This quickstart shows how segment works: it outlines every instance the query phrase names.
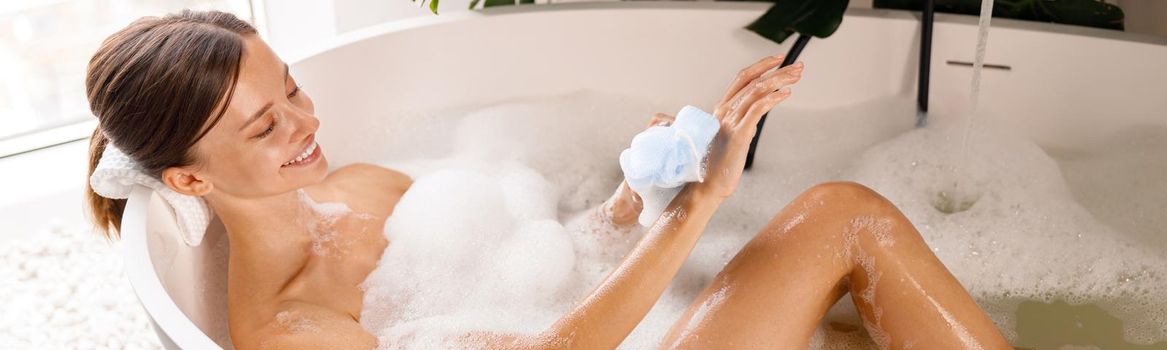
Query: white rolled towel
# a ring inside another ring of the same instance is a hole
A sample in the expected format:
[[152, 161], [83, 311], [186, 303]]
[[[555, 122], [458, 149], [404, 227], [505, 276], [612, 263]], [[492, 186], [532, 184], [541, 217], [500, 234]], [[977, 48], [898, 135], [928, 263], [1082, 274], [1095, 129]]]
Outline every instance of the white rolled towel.
[[160, 195], [169, 206], [177, 219], [183, 241], [190, 246], [196, 246], [200, 244], [207, 228], [212, 220], [212, 211], [202, 198], [178, 193], [171, 189], [159, 180], [143, 171], [142, 167], [111, 143], [107, 143], [100, 160], [89, 180], [92, 190], [103, 197], [114, 199], [124, 199], [129, 197], [136, 185], [144, 186], [153, 190]]

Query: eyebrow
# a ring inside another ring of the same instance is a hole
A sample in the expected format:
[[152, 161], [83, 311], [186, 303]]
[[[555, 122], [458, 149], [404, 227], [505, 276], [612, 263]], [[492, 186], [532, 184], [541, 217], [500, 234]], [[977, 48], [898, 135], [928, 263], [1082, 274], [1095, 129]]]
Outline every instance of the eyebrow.
[[[251, 124], [257, 120], [267, 112], [274, 105], [274, 101], [269, 101], [249, 117], [247, 121], [241, 126], [240, 131], [244, 130]], [[284, 85], [286, 85], [289, 75], [289, 67], [285, 62], [284, 67]]]

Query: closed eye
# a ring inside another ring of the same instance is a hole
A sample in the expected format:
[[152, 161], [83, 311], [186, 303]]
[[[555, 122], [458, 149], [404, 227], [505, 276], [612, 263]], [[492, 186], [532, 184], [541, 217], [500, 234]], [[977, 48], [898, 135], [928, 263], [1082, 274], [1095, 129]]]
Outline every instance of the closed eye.
[[293, 98], [297, 96], [301, 90], [302, 85], [296, 85], [292, 92], [288, 94], [288, 99]]
[[[272, 121], [265, 130], [256, 136], [256, 138], [263, 138], [269, 135], [273, 132], [276, 125], [276, 118], [273, 118]], [[296, 85], [294, 89], [287, 95], [289, 99], [297, 96], [301, 90], [301, 85]]]
[[263, 138], [271, 134], [274, 130], [275, 124], [276, 126], [276, 121], [273, 117], [272, 121], [268, 126], [263, 132], [256, 136], [256, 138]]

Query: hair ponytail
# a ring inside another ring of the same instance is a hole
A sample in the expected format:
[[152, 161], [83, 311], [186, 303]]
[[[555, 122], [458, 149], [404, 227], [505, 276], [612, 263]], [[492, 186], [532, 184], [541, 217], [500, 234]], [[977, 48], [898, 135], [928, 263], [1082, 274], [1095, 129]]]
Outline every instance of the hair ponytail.
[[[100, 122], [91, 139], [88, 174], [92, 175], [110, 139], [117, 140], [117, 146], [145, 172], [155, 177], [168, 167], [192, 164], [195, 160], [190, 149], [225, 113], [239, 75], [245, 45], [244, 36], [256, 35], [254, 27], [231, 14], [217, 11], [185, 11], [160, 17], [142, 17], [107, 38], [90, 60], [85, 83], [90, 109]], [[118, 238], [126, 200], [104, 198], [94, 192], [87, 180], [86, 191], [88, 209], [97, 230], [110, 239]]]
[[[120, 232], [121, 219], [126, 203], [126, 199], [114, 199], [102, 197], [95, 192], [87, 180], [86, 185], [86, 194], [89, 212], [98, 232], [110, 240], [119, 238]], [[88, 176], [92, 176], [108, 142], [99, 126], [94, 132], [90, 140]]]

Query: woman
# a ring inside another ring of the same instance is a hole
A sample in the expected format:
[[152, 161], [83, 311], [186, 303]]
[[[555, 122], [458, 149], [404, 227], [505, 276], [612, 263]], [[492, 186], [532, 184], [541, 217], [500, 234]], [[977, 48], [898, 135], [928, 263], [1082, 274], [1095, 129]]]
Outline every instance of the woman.
[[[378, 341], [360, 326], [362, 291], [357, 287], [375, 266], [388, 243], [381, 229], [412, 180], [398, 171], [365, 164], [348, 165], [329, 173], [323, 150], [313, 139], [319, 125], [310, 97], [296, 85], [286, 66], [249, 25], [226, 13], [185, 11], [179, 14], [138, 20], [105, 40], [90, 62], [86, 85], [91, 108], [100, 121], [91, 141], [90, 174], [107, 146], [115, 145], [176, 193], [202, 197], [226, 226], [229, 240], [228, 309], [230, 334], [236, 348], [373, 348]], [[873, 338], [884, 348], [1007, 348], [1005, 341], [963, 288], [929, 250], [912, 225], [892, 204], [871, 190], [855, 183], [827, 183], [811, 188], [788, 205], [739, 252], [670, 331], [661, 345], [672, 348], [805, 348], [822, 314], [848, 290]], [[612, 348], [620, 343], [647, 313], [679, 269], [718, 206], [734, 192], [742, 172], [745, 155], [759, 117], [791, 94], [787, 86], [800, 80], [801, 63], [777, 70], [781, 57], [768, 57], [742, 70], [715, 107], [721, 128], [709, 152], [705, 182], [687, 185], [614, 272], [586, 298], [545, 332], [532, 335], [473, 333], [460, 338], [469, 346], [489, 348]], [[321, 254], [311, 226], [303, 224], [304, 208], [299, 191], [320, 202], [342, 202], [361, 214], [323, 221], [348, 250], [345, 254]], [[93, 218], [108, 235], [116, 235], [125, 201], [104, 198], [88, 191]], [[640, 210], [636, 196], [624, 186], [600, 210], [616, 225], [630, 225]]]

